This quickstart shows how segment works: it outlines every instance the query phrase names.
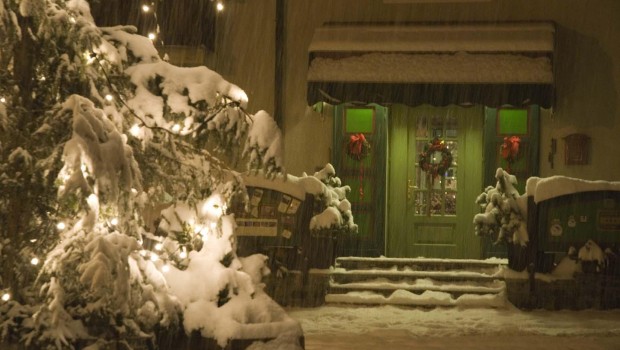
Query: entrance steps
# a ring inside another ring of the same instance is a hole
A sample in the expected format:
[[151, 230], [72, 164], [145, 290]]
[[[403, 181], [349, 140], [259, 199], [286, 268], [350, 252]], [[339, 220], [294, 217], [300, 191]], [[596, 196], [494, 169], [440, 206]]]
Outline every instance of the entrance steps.
[[507, 306], [506, 285], [502, 276], [503, 267], [508, 263], [505, 259], [471, 260], [466, 259], [390, 258], [338, 257], [331, 273], [328, 293], [325, 297], [326, 304], [343, 304], [376, 305], [390, 304], [394, 305], [428, 307], [447, 306], [484, 307], [498, 308]]

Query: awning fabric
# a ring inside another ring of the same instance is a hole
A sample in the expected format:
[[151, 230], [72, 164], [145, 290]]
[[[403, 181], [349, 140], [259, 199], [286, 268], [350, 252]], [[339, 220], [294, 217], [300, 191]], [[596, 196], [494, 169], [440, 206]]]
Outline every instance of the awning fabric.
[[320, 101], [333, 103], [352, 102], [389, 104], [402, 103], [413, 106], [423, 104], [442, 106], [452, 104], [483, 104], [488, 106], [537, 104], [547, 108], [552, 106], [554, 97], [553, 78], [554, 27], [552, 23], [512, 23], [506, 24], [412, 25], [329, 25], [317, 29], [309, 48], [308, 91], [307, 97], [310, 105]]

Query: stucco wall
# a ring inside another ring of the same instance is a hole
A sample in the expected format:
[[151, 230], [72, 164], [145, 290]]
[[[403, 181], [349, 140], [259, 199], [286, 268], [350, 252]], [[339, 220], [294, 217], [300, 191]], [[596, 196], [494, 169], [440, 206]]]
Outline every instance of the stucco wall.
[[[283, 110], [283, 127], [285, 138], [285, 163], [288, 171], [294, 174], [311, 171], [329, 161], [332, 132], [331, 117], [313, 112], [306, 104], [306, 77], [308, 62], [307, 50], [315, 28], [327, 22], [439, 22], [548, 20], [557, 23], [556, 82], [557, 101], [554, 109], [543, 112], [541, 130], [541, 176], [564, 175], [589, 179], [620, 180], [620, 157], [616, 152], [620, 129], [620, 0], [493, 0], [478, 3], [398, 4], [384, 4], [382, 0], [287, 0], [285, 26], [286, 26], [284, 91], [286, 95]], [[230, 2], [226, 21], [222, 20], [218, 28], [217, 60], [215, 66], [224, 76], [246, 89], [251, 101], [251, 110], [264, 109], [273, 113], [273, 100], [275, 0], [241, 0]], [[575, 132], [588, 134], [592, 139], [590, 165], [564, 165], [564, 136]], [[552, 137], [557, 139], [557, 153], [553, 170], [547, 160]]]

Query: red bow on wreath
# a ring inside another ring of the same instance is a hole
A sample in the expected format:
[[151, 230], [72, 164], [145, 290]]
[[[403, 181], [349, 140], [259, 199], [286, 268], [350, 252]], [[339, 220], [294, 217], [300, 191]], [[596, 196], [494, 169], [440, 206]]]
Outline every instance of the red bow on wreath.
[[368, 145], [364, 134], [360, 133], [358, 134], [354, 134], [350, 136], [348, 147], [348, 153], [353, 159], [357, 160], [361, 160], [366, 156], [365, 147]]
[[521, 139], [517, 136], [512, 136], [508, 137], [504, 137], [504, 142], [501, 146], [501, 154], [502, 158], [508, 162], [508, 172], [512, 172], [511, 168], [511, 164], [516, 160], [519, 154], [519, 148]]

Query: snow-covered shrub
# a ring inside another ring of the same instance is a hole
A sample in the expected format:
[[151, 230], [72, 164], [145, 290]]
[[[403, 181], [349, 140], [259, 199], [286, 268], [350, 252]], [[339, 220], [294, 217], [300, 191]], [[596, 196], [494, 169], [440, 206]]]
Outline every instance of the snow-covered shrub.
[[525, 246], [529, 240], [525, 218], [527, 217], [526, 210], [526, 197], [520, 195], [515, 188], [517, 181], [515, 176], [508, 173], [502, 169], [498, 168], [495, 176], [497, 182], [495, 187], [491, 186], [487, 187], [484, 192], [477, 197], [476, 203], [479, 204], [483, 212], [474, 216], [473, 222], [475, 226], [475, 231], [477, 235], [490, 237], [496, 242], [507, 242], [520, 245]]
[[[321, 232], [346, 233], [357, 232], [358, 227], [355, 223], [351, 209], [351, 203], [346, 197], [347, 193], [351, 191], [350, 186], [343, 186], [339, 177], [337, 177], [333, 165], [327, 163], [325, 167], [312, 175], [308, 177], [305, 173], [299, 179], [300, 182], [305, 184], [306, 191], [315, 195], [316, 200], [320, 202], [320, 207], [326, 208], [311, 218], [310, 223], [310, 230], [316, 232]], [[308, 183], [316, 181], [312, 179], [317, 179], [321, 185], [311, 185]]]
[[[176, 203], [192, 208], [219, 195], [225, 199], [242, 188], [239, 176], [220, 159], [221, 151], [245, 151], [252, 169], [259, 168], [269, 176], [281, 170], [279, 131], [268, 113], [248, 114], [246, 92], [205, 67], [180, 68], [161, 60], [152, 42], [130, 26], [100, 28], [95, 25], [86, 0], [1, 1], [0, 6], [0, 185], [0, 290], [7, 301], [0, 301], [0, 335], [2, 339], [19, 340], [32, 347], [70, 347], [78, 341], [96, 341], [102, 346], [112, 340], [154, 337], [156, 329], [177, 326], [183, 306], [164, 274], [179, 261], [160, 254], [156, 246], [141, 245], [159, 237], [148, 231], [143, 215], [145, 207], [154, 203]], [[222, 267], [200, 271], [203, 279], [213, 273], [224, 278], [232, 300], [238, 284], [251, 291], [251, 277], [238, 275], [233, 243], [223, 234], [224, 244], [215, 248], [205, 241], [191, 255], [216, 254]], [[228, 233], [234, 225], [221, 218], [215, 223]], [[169, 236], [170, 246], [183, 247], [183, 237]], [[180, 268], [193, 266], [191, 257]]]

